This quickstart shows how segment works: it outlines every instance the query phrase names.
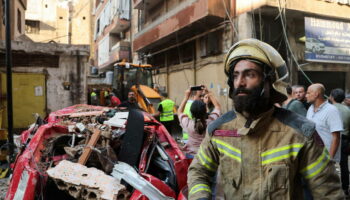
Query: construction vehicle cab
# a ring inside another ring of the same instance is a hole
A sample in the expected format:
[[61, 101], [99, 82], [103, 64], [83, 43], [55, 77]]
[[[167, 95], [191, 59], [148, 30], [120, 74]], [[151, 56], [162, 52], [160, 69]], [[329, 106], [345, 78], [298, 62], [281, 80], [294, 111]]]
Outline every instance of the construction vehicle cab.
[[155, 113], [155, 108], [157, 108], [161, 100], [161, 97], [158, 92], [153, 89], [152, 70], [152, 66], [148, 64], [144, 65], [138, 64], [134, 64], [125, 62], [121, 62], [114, 65], [114, 71], [112, 87], [114, 93], [123, 101], [127, 100], [128, 92], [131, 91], [135, 92], [137, 101], [140, 107], [147, 112], [152, 114]]

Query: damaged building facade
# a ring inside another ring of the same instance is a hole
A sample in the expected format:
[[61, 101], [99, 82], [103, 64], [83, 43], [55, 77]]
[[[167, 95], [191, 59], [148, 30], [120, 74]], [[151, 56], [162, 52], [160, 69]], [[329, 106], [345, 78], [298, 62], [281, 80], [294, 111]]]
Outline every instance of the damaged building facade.
[[[43, 118], [52, 111], [75, 104], [81, 103], [85, 103], [87, 98], [86, 87], [86, 80], [90, 51], [89, 46], [91, 34], [82, 35], [82, 30], [74, 34], [69, 34], [69, 27], [74, 31], [83, 27], [89, 30], [89, 26], [91, 26], [89, 4], [83, 4], [82, 1], [71, 1], [71, 12], [69, 12], [68, 2], [60, 2], [61, 6], [57, 6], [55, 1], [47, 1], [38, 3], [35, 1], [17, 0], [11, 2], [11, 11], [10, 15], [11, 23], [12, 56], [13, 96], [14, 128], [19, 129], [26, 128], [35, 121], [34, 114], [37, 113]], [[0, 107], [3, 112], [1, 114], [1, 128], [7, 128], [6, 76], [5, 59], [5, 27], [1, 22], [0, 27], [0, 68], [1, 78], [0, 97], [1, 103]], [[60, 14], [64, 14], [65, 19], [57, 20]], [[77, 18], [86, 18], [79, 25]], [[69, 14], [73, 14], [72, 20], [68, 20]], [[0, 13], [0, 20], [3, 21], [3, 13]], [[65, 37], [57, 37], [64, 32]], [[71, 21], [72, 27], [68, 25], [67, 21]], [[0, 8], [4, 6], [0, 1]], [[74, 45], [75, 44], [87, 44], [85, 45]], [[70, 41], [73, 45], [68, 45]]]
[[[43, 119], [50, 112], [72, 105], [86, 102], [87, 97], [86, 88], [86, 72], [88, 68], [89, 46], [85, 45], [73, 45], [42, 43], [35, 43], [27, 41], [12, 41], [13, 76], [13, 96], [14, 128], [25, 128], [29, 125], [34, 122], [33, 114], [38, 113]], [[1, 96], [6, 97], [6, 79], [5, 56], [5, 45], [3, 41], [0, 45]], [[1, 98], [1, 105], [5, 108], [7, 107], [6, 98]], [[7, 125], [6, 111], [3, 114], [3, 126]]]
[[[223, 107], [223, 111], [231, 109], [231, 102], [228, 98], [228, 90], [223, 67], [224, 55], [232, 45], [239, 40], [247, 38], [257, 38], [270, 44], [278, 50], [287, 63], [291, 75], [290, 84], [310, 85], [301, 70], [305, 71], [306, 75], [314, 82], [320, 82], [326, 85], [327, 93], [332, 89], [338, 87], [342, 88], [349, 92], [350, 88], [350, 75], [349, 60], [340, 62], [336, 59], [320, 60], [313, 59], [308, 57], [309, 53], [307, 46], [309, 41], [307, 28], [308, 17], [324, 20], [336, 21], [335, 23], [344, 23], [345, 28], [349, 25], [350, 19], [349, 15], [350, 7], [348, 1], [311, 0], [307, 1], [299, 0], [288, 1], [280, 0], [237, 0], [233, 1], [217, 0], [172, 0], [168, 1], [152, 0], [133, 0], [133, 15], [132, 26], [134, 35], [133, 42], [134, 59], [151, 64], [157, 68], [157, 74], [154, 79], [156, 84], [163, 86], [173, 100], [179, 104], [183, 96], [183, 91], [190, 86], [204, 84], [209, 88], [214, 91]], [[314, 37], [320, 38], [322, 30], [317, 28]], [[317, 51], [316, 54], [331, 54], [331, 50], [327, 51]], [[338, 79], [328, 79], [329, 74]], [[350, 46], [344, 47], [350, 53]]]
[[[94, 52], [94, 64], [96, 72], [92, 73], [89, 79], [89, 85], [96, 86], [103, 84], [110, 86], [112, 83], [104, 78], [105, 72], [109, 71], [113, 71], [113, 66], [116, 62], [125, 61], [129, 62], [131, 55], [131, 48], [130, 50], [132, 36], [130, 30], [130, 1], [126, 0], [114, 0], [106, 1], [96, 0], [95, 5], [94, 14], [95, 18], [94, 40], [93, 48]], [[101, 79], [97, 74], [103, 74]]]

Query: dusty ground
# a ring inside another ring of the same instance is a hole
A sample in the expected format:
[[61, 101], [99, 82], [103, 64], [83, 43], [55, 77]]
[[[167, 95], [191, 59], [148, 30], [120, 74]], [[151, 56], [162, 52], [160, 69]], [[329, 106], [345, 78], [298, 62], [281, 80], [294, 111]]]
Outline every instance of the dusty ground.
[[7, 193], [8, 184], [7, 186], [8, 178], [3, 178], [5, 179], [0, 179], [0, 200], [4, 200], [5, 199], [6, 191]]

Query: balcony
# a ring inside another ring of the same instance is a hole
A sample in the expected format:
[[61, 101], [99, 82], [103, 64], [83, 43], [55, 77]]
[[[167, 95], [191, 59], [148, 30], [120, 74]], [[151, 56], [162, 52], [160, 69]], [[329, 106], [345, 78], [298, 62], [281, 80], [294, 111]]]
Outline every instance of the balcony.
[[[153, 48], [172, 43], [178, 39], [186, 39], [184, 38], [177, 38], [185, 35], [188, 37], [198, 34], [216, 26], [223, 21], [226, 15], [226, 11], [223, 2], [226, 4], [226, 8], [231, 10], [230, 0], [187, 0], [184, 1], [168, 12], [162, 15], [152, 22], [146, 22], [142, 30], [135, 34], [133, 45], [134, 51], [144, 52], [152, 48]], [[158, 0], [150, 0], [154, 2]], [[139, 0], [133, 0], [137, 2]]]
[[144, 9], [144, 5], [147, 5], [148, 8], [152, 8], [155, 5], [164, 0], [133, 0], [134, 9]]
[[130, 51], [130, 42], [123, 41], [119, 41], [111, 48], [108, 54], [101, 52], [99, 60], [98, 67], [101, 69], [108, 68], [106, 67], [111, 67], [115, 62], [120, 61], [124, 59], [127, 60], [131, 60], [129, 59]]
[[121, 41], [119, 42], [111, 48], [110, 55], [109, 61], [110, 60], [114, 61], [113, 62], [124, 59], [129, 60], [130, 47], [130, 43], [131, 42]]
[[130, 27], [130, 20], [121, 19], [119, 16], [115, 16], [113, 19], [113, 20], [110, 26], [111, 28], [110, 33], [119, 33], [124, 31], [128, 28]]

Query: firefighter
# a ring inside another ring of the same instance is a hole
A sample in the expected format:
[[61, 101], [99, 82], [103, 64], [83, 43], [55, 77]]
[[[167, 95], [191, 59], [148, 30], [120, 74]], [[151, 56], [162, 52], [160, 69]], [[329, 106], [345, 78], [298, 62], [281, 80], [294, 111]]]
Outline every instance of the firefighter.
[[[274, 103], [279, 103], [286, 99], [285, 89], [288, 72], [285, 62], [276, 50], [268, 44], [255, 39], [246, 39], [235, 44], [228, 52], [225, 62], [225, 72], [228, 77], [228, 84], [230, 88], [230, 97], [234, 103], [234, 111], [230, 111], [209, 125], [206, 136], [202, 143], [198, 152], [190, 166], [188, 175], [189, 199], [211, 199], [213, 193], [218, 195], [217, 189], [221, 189], [225, 199], [303, 199], [303, 190], [310, 191], [314, 199], [344, 199], [344, 194], [341, 188], [339, 177], [336, 173], [334, 164], [315, 129], [315, 124], [303, 117], [285, 109], [274, 107]], [[215, 181], [217, 187], [212, 186]], [[220, 178], [214, 179], [215, 175]], [[301, 186], [306, 185], [306, 189]]]

